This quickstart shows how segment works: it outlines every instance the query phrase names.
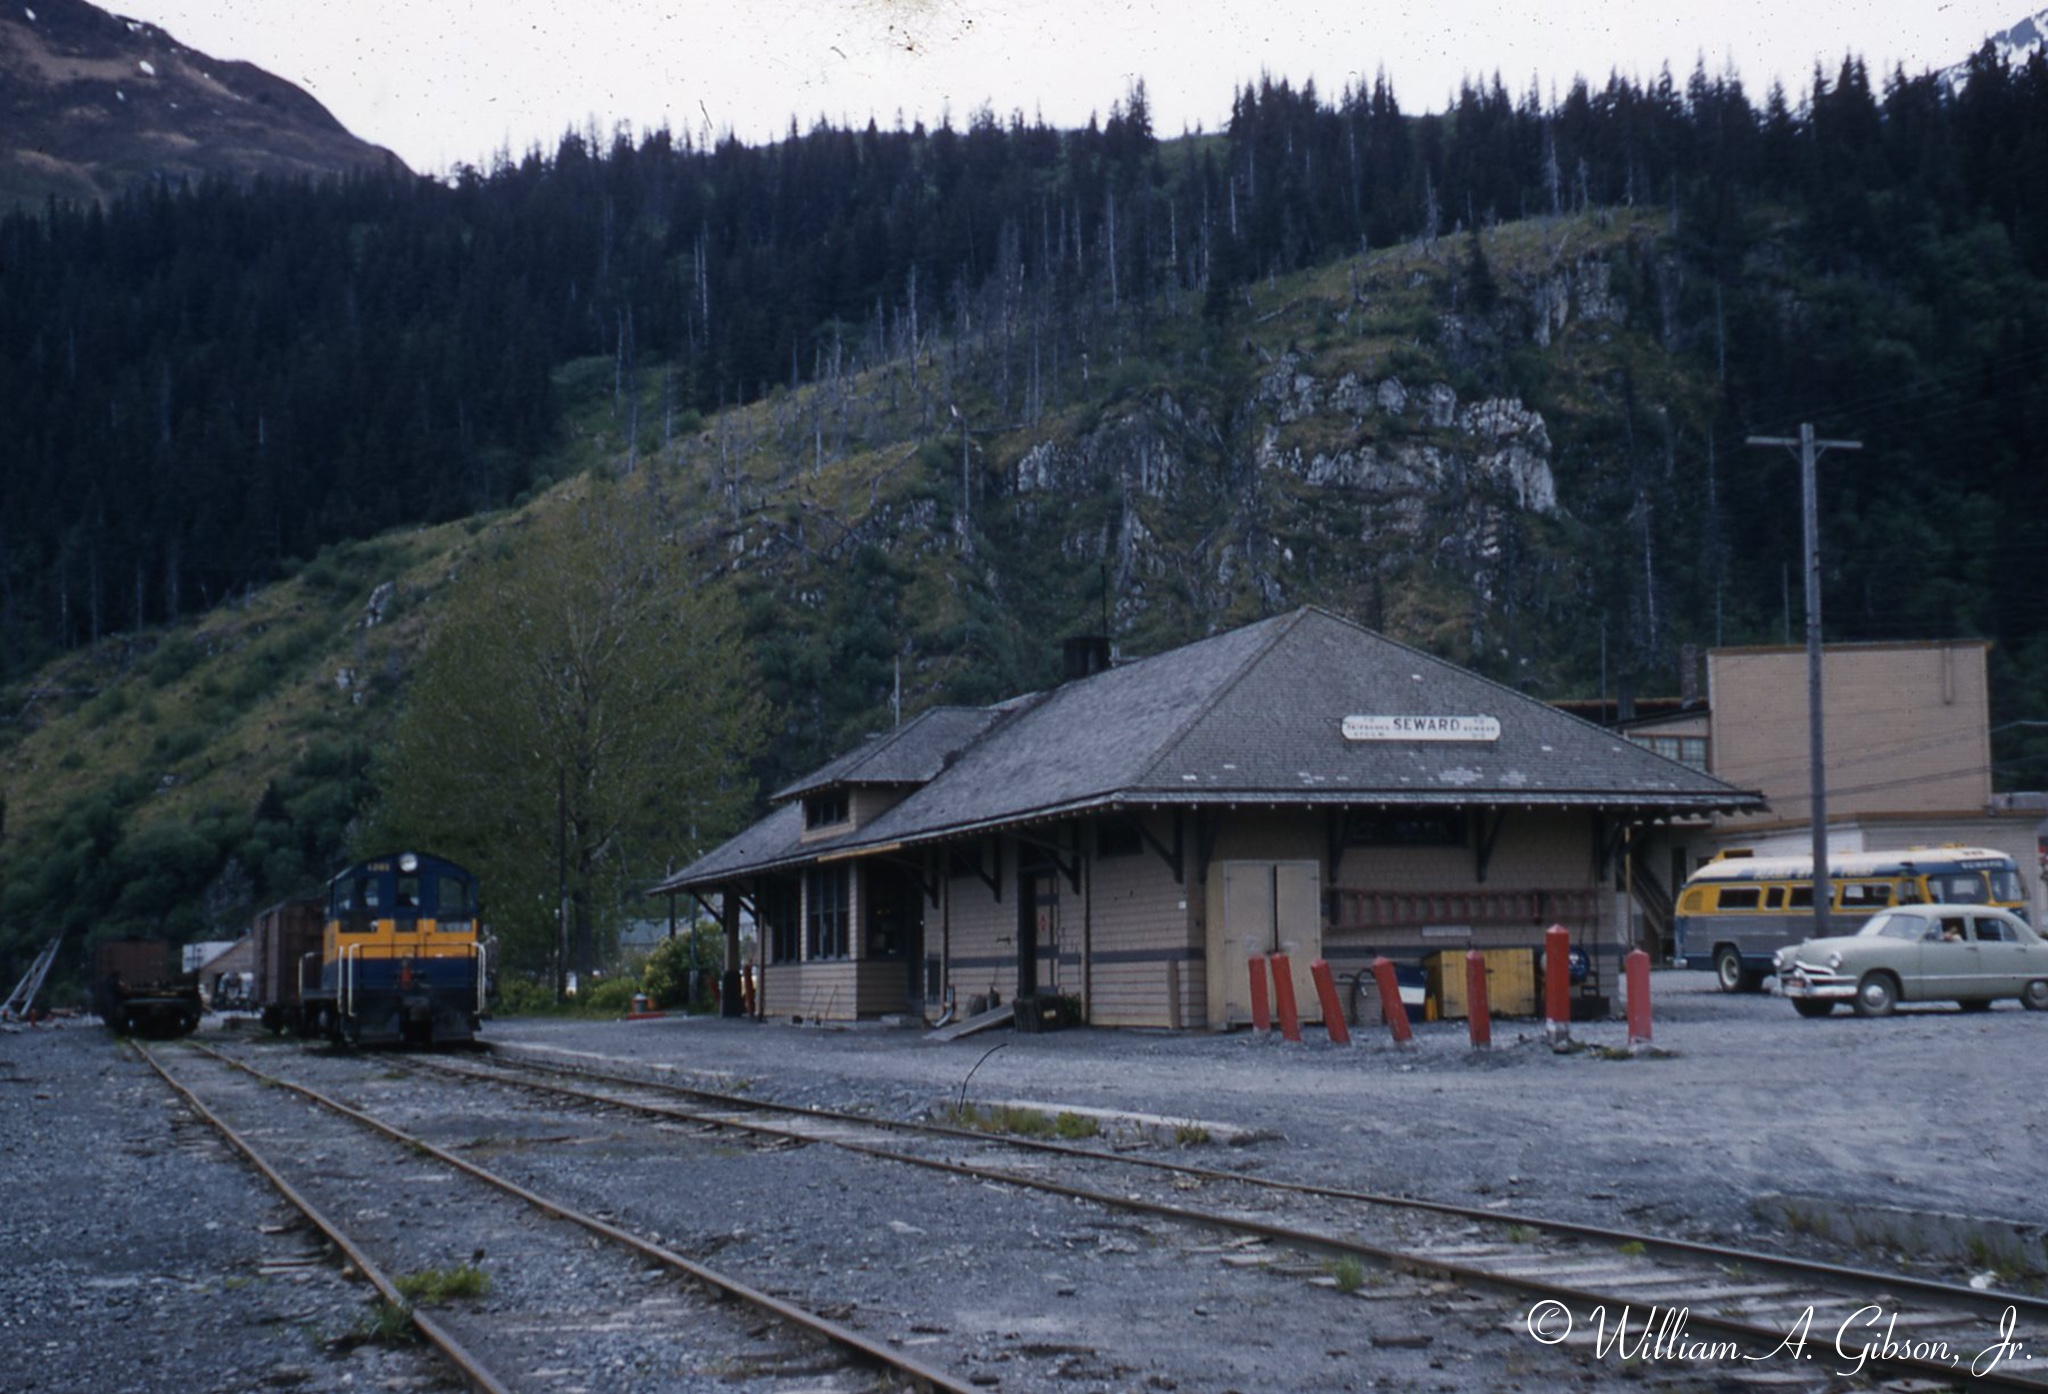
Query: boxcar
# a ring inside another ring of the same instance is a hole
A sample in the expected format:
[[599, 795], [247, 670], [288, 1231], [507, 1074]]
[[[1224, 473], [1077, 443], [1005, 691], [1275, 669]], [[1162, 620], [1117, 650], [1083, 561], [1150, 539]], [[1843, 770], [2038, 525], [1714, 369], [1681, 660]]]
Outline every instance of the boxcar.
[[322, 896], [304, 896], [275, 903], [258, 913], [253, 926], [255, 994], [263, 1026], [274, 1033], [286, 1031], [302, 1035], [306, 1026], [303, 1005], [307, 990], [319, 982], [326, 900]]

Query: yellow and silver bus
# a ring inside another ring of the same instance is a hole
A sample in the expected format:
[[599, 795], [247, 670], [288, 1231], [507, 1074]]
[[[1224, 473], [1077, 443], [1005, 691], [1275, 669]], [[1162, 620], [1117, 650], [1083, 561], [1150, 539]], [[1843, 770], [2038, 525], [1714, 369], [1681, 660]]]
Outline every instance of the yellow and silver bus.
[[[1756, 990], [1773, 970], [1776, 950], [1813, 936], [1813, 864], [1811, 856], [1758, 857], [1743, 851], [1723, 852], [1688, 879], [1678, 899], [1675, 932], [1677, 958], [1687, 967], [1713, 969], [1723, 991]], [[1831, 932], [1852, 934], [1866, 918], [1889, 906], [1925, 903], [1989, 904], [2026, 916], [2029, 896], [2014, 858], [1994, 849], [1951, 845], [1879, 852], [1843, 853], [1829, 857]]]

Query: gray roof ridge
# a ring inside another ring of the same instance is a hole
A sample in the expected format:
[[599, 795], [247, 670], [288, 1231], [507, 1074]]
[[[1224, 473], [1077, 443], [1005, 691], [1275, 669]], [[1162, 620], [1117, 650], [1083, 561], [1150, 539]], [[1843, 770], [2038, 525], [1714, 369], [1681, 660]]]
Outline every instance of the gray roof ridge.
[[1299, 623], [1308, 612], [1316, 607], [1302, 605], [1289, 614], [1256, 623], [1276, 622], [1273, 634], [1242, 661], [1235, 672], [1208, 695], [1155, 750], [1153, 756], [1139, 769], [1131, 782], [1133, 786], [1143, 785], [1192, 730], [1205, 719], [1215, 708]]

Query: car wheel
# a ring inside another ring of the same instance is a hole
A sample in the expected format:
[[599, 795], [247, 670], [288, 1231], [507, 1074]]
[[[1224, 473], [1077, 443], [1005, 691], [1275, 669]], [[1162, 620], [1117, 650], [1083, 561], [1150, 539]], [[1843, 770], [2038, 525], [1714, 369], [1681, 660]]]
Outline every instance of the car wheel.
[[1863, 1017], [1883, 1017], [1891, 1014], [1897, 1001], [1897, 988], [1890, 976], [1880, 973], [1872, 973], [1864, 978], [1858, 987], [1854, 1005], [1856, 1014]]
[[1831, 999], [1794, 998], [1791, 1004], [1800, 1016], [1808, 1018], [1820, 1018], [1828, 1016], [1832, 1013], [1835, 1004]]
[[2048, 1010], [2048, 979], [2037, 979], [2026, 984], [2021, 993], [2020, 998], [2022, 1005], [2028, 1009], [2037, 1011]]
[[1731, 947], [1724, 946], [1715, 952], [1714, 969], [1720, 990], [1731, 993], [1743, 990], [1745, 975], [1739, 954]]

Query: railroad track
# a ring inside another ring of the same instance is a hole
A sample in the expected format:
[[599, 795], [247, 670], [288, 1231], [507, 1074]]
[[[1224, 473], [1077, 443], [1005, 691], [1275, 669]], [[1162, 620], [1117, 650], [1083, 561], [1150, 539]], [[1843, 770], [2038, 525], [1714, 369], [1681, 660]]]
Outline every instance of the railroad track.
[[[879, 1159], [1230, 1233], [1273, 1249], [1297, 1251], [1476, 1288], [1515, 1299], [1528, 1339], [1641, 1362], [1711, 1362], [1741, 1374], [1744, 1366], [1850, 1378], [1905, 1375], [1983, 1388], [2048, 1391], [2048, 1298], [1780, 1254], [1456, 1204], [1257, 1177], [1236, 1171], [1032, 1138], [999, 1137], [956, 1126], [781, 1105], [728, 1092], [616, 1073], [587, 1063], [544, 1063], [493, 1049], [488, 1066], [414, 1058], [411, 1067], [542, 1091], [588, 1105], [751, 1134], [771, 1143], [814, 1142]], [[607, 1086], [601, 1090], [561, 1082], [567, 1076]], [[1041, 1169], [1047, 1158], [1059, 1164], [1058, 1178]], [[1185, 1200], [1196, 1189], [1206, 1194], [1199, 1207]], [[1134, 1173], [1151, 1184], [1132, 1190]]]
[[[663, 1387], [745, 1381], [758, 1387], [818, 1387], [816, 1377], [843, 1366], [873, 1372], [864, 1388], [973, 1394], [978, 1386], [609, 1222], [545, 1196], [312, 1087], [265, 1072], [206, 1046], [187, 1042], [179, 1053], [207, 1057], [225, 1067], [197, 1088], [184, 1070], [168, 1067], [160, 1052], [138, 1043], [134, 1048], [195, 1114], [223, 1135], [376, 1289], [387, 1316], [401, 1318], [439, 1350], [471, 1388], [496, 1393], [585, 1384], [592, 1374]], [[428, 1311], [405, 1295], [405, 1278], [460, 1271], [462, 1255], [433, 1251], [455, 1231], [492, 1236], [515, 1251], [497, 1271], [518, 1274], [573, 1269], [584, 1301], [573, 1311], [558, 1308], [559, 1291], [535, 1304], [522, 1293]], [[457, 1206], [480, 1217], [499, 1198], [509, 1198], [556, 1225], [473, 1218], [455, 1225], [441, 1212], [430, 1229], [397, 1212], [428, 1199], [438, 1213]], [[583, 1356], [576, 1349], [578, 1332], [613, 1334], [624, 1327], [635, 1332], [637, 1369], [619, 1370], [617, 1355]], [[274, 1091], [281, 1089], [313, 1102], [325, 1113], [316, 1121], [297, 1109], [282, 1127]], [[651, 1294], [646, 1279], [657, 1270], [688, 1281]], [[618, 1255], [608, 1264], [593, 1264], [589, 1238], [594, 1236]], [[291, 1160], [262, 1145], [267, 1136], [289, 1140]], [[457, 1177], [480, 1184], [458, 1198], [445, 1182]], [[351, 1227], [338, 1220], [341, 1206], [353, 1206]], [[423, 1252], [417, 1236], [432, 1235]]]

